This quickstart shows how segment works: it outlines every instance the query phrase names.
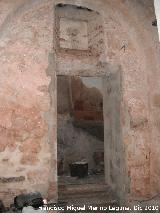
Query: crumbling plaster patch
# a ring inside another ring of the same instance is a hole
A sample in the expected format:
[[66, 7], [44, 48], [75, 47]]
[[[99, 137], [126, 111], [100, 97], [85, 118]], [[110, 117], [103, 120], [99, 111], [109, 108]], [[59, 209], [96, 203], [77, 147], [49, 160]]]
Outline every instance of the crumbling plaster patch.
[[[3, 140], [1, 135], [1, 139], [5, 144], [4, 149], [14, 156], [16, 162], [6, 158], [5, 156], [1, 159], [4, 163], [4, 167], [1, 166], [1, 173], [8, 177], [17, 177], [23, 174], [25, 177], [25, 181], [21, 184], [16, 183], [14, 186], [10, 184], [3, 184], [1, 187], [1, 198], [5, 198], [8, 190], [13, 191], [17, 194], [23, 191], [33, 191], [39, 189], [45, 197], [51, 191], [49, 187], [53, 187], [52, 198], [56, 197], [56, 191], [55, 184], [57, 175], [50, 170], [51, 166], [56, 172], [56, 147], [51, 154], [51, 148], [54, 148], [50, 140], [56, 141], [56, 128], [48, 127], [48, 119], [46, 115], [47, 114], [55, 120], [52, 124], [56, 123], [56, 117], [52, 114], [57, 105], [55, 105], [50, 112], [50, 96], [48, 90], [51, 78], [46, 76], [46, 71], [48, 67], [48, 61], [49, 53], [53, 52], [53, 1], [33, 1], [27, 2], [22, 1], [19, 5], [5, 20], [5, 21], [1, 27], [1, 55], [3, 60], [1, 60], [1, 68], [4, 72], [1, 72], [1, 79], [6, 82], [5, 86], [2, 81], [0, 95], [4, 110], [8, 109], [8, 113], [3, 115], [3, 127], [1, 125], [1, 133], [3, 128], [4, 135]], [[12, 193], [6, 198], [6, 202], [9, 203], [13, 197]], [[47, 136], [48, 128], [52, 130], [52, 138]], [[8, 173], [3, 172], [6, 166], [8, 166]], [[14, 146], [8, 148], [8, 143], [12, 145], [13, 144]], [[7, 98], [2, 98], [4, 93]], [[12, 163], [12, 170], [10, 167]], [[11, 136], [12, 138], [12, 144], [11, 143]]]

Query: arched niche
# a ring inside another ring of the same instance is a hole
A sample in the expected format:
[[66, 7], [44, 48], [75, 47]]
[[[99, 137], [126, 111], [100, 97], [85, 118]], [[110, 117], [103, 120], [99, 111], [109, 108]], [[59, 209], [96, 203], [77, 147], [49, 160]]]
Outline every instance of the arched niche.
[[56, 44], [57, 54], [65, 56], [66, 54], [74, 57], [82, 57], [95, 58], [98, 62], [100, 57], [105, 53], [104, 43], [104, 32], [101, 15], [98, 12], [86, 7], [75, 5], [59, 3], [55, 5], [55, 9], [56, 31]]

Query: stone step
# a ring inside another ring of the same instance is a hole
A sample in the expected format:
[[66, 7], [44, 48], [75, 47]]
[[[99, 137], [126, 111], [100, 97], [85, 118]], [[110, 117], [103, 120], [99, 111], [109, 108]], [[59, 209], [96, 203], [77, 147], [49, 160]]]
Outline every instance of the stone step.
[[[118, 203], [116, 197], [109, 186], [103, 182], [102, 183], [82, 184], [59, 184], [59, 190], [58, 197], [59, 203], [64, 203], [65, 208], [67, 206], [82, 207], [85, 205], [86, 208], [84, 212], [89, 213], [94, 211], [90, 210], [89, 206], [96, 207], [97, 209], [98, 210], [93, 212], [100, 212], [100, 207], [118, 206]], [[68, 212], [76, 212], [72, 210]], [[101, 212], [106, 212], [107, 211], [103, 211]], [[81, 212], [83, 211], [78, 211]]]
[[64, 184], [60, 185], [59, 186], [58, 191], [59, 189], [59, 194], [73, 194], [90, 193], [101, 192], [105, 192], [109, 191], [110, 193], [110, 189], [108, 185], [104, 184], [83, 184], [85, 185], [80, 184], [74, 185], [76, 184], [62, 185]]
[[58, 196], [59, 200], [69, 203], [75, 203], [79, 204], [80, 203], [96, 204], [107, 203], [110, 201], [114, 201], [116, 200], [115, 196], [116, 197], [109, 186], [105, 184], [86, 184], [84, 185], [67, 185], [59, 187], [59, 191]]
[[92, 198], [96, 197], [97, 199], [97, 197], [106, 198], [106, 200], [109, 200], [114, 198], [115, 197], [112, 192], [95, 192], [91, 193], [84, 193], [68, 194], [63, 194], [59, 193], [59, 199], [64, 200], [72, 199], [72, 198], [76, 199], [80, 199], [84, 198], [87, 199], [91, 197]]

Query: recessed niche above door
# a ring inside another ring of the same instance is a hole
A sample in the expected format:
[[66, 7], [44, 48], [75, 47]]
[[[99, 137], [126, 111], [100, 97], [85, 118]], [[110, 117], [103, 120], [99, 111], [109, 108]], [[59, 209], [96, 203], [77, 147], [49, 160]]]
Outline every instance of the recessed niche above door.
[[77, 20], [73, 20], [65, 18], [61, 18], [60, 21], [60, 47], [63, 48], [73, 49], [82, 50], [87, 50], [88, 48], [88, 26], [86, 21]]

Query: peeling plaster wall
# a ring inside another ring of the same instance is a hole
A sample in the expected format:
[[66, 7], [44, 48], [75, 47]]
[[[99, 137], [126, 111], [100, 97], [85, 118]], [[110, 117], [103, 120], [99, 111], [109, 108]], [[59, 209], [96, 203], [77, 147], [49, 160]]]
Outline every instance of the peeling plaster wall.
[[[53, 3], [68, 3], [82, 5], [99, 12], [102, 16], [104, 26], [106, 55], [100, 55], [99, 58], [91, 57], [89, 61], [86, 57], [79, 57], [70, 63], [71, 57], [57, 54], [56, 58], [64, 60], [56, 66], [60, 73], [80, 74], [97, 75], [102, 75], [117, 69], [121, 65], [122, 75], [122, 85], [123, 93], [121, 114], [122, 112], [122, 139], [125, 149], [126, 175], [130, 180], [128, 184], [130, 198], [137, 198], [146, 197], [154, 194], [160, 192], [159, 174], [160, 174], [159, 166], [160, 162], [159, 154], [160, 122], [159, 92], [160, 88], [160, 78], [159, 71], [160, 67], [159, 58], [159, 46], [157, 29], [150, 24], [155, 18], [153, 2], [146, 0], [119, 0], [118, 5], [116, 0], [101, 0], [97, 1], [89, 0], [35, 0], [24, 1], [20, 0], [13, 1], [5, 0], [1, 0], [0, 5], [0, 65], [1, 69], [0, 76], [0, 182], [0, 198], [10, 203], [14, 195], [22, 192], [31, 191], [38, 188], [45, 195], [49, 195], [55, 199], [57, 185], [56, 184], [57, 177], [56, 168], [56, 86], [54, 52], [55, 42], [54, 14]], [[83, 64], [84, 70], [80, 69]]]
[[[45, 196], [49, 196], [51, 187], [56, 195], [56, 118], [56, 103], [50, 102], [54, 97], [54, 91], [49, 95], [49, 85], [55, 83], [51, 80], [54, 73], [54, 67], [51, 68], [52, 76], [48, 76], [46, 72], [49, 71], [49, 54], [53, 52], [53, 1], [48, 0], [42, 1], [16, 1], [17, 3], [10, 1], [1, 1], [1, 10], [0, 43], [0, 52], [1, 56], [0, 63], [1, 68], [0, 77], [0, 129], [0, 175], [3, 179], [0, 179], [0, 198], [9, 204], [16, 194], [39, 190]], [[55, 84], [51, 87], [55, 89]], [[53, 109], [50, 108], [52, 103]]]

